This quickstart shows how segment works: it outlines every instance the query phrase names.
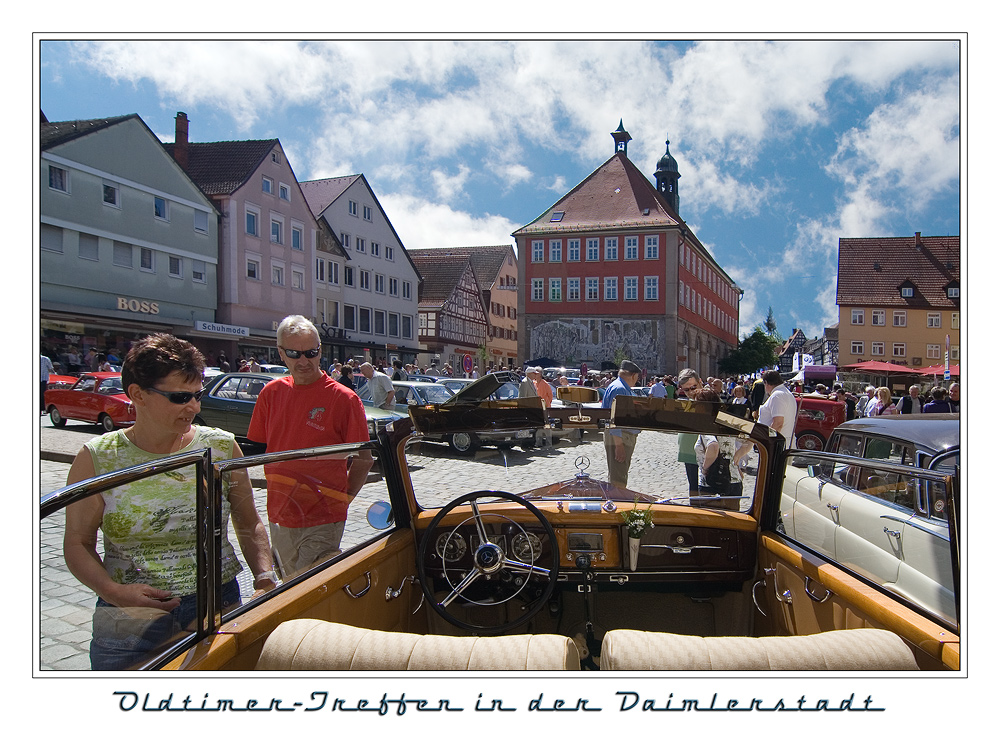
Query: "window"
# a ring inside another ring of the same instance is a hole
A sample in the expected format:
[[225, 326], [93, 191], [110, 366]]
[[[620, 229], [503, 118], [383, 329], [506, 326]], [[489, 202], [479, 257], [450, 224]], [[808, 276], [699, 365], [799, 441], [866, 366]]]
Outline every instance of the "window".
[[906, 357], [906, 344], [897, 342], [893, 344], [893, 357]]
[[586, 245], [586, 261], [599, 261], [599, 238], [588, 238]]
[[627, 236], [625, 239], [625, 260], [638, 260], [638, 236]]
[[374, 333], [378, 335], [386, 335], [386, 313], [382, 310], [375, 310], [374, 315]]
[[67, 193], [69, 192], [69, 180], [68, 173], [65, 169], [49, 164], [49, 189]]
[[208, 232], [208, 223], [209, 213], [199, 210], [195, 210], [193, 214], [193, 225], [194, 231], [205, 234]]
[[954, 311], [951, 315], [951, 329], [960, 329], [960, 313]]
[[604, 300], [618, 300], [618, 282], [617, 277], [606, 277], [604, 283]]
[[852, 325], [864, 325], [864, 320], [865, 314], [863, 309], [851, 309], [851, 321]]
[[259, 259], [251, 258], [247, 258], [247, 267], [246, 274], [248, 279], [255, 280], [261, 280], [260, 269], [260, 263]]
[[390, 261], [394, 261], [394, 248], [390, 245], [385, 245], [385, 256], [386, 260]]
[[370, 291], [371, 289], [371, 272], [367, 270], [363, 270], [359, 269], [359, 288], [363, 290]]
[[928, 344], [926, 347], [926, 357], [930, 359], [941, 359], [941, 348], [939, 344]]
[[97, 236], [81, 232], [79, 236], [78, 254], [80, 258], [95, 261], [99, 259], [99, 242]]
[[294, 226], [292, 228], [292, 236], [291, 247], [296, 250], [303, 250], [302, 233], [302, 228]]
[[864, 345], [862, 341], [851, 341], [851, 354], [861, 356], [864, 352]]
[[270, 240], [272, 243], [279, 244], [283, 244], [283, 225], [281, 221], [273, 218], [271, 221]]
[[941, 328], [941, 312], [929, 312], [927, 315], [927, 328]]
[[303, 291], [305, 287], [304, 273], [302, 270], [293, 268], [291, 272], [292, 279], [291, 288], [295, 290]]
[[388, 335], [395, 337], [399, 336], [399, 313], [388, 313]]
[[532, 301], [544, 301], [544, 280], [540, 278], [535, 278], [531, 280], [532, 282]]
[[349, 266], [344, 266], [344, 285], [352, 288], [355, 284], [354, 277], [354, 268]]
[[544, 242], [540, 240], [532, 241], [532, 262], [539, 263], [544, 261]]
[[914, 295], [914, 288], [911, 286], [903, 286], [900, 291], [901, 297], [906, 298], [912, 298]]
[[374, 289], [376, 293], [385, 294], [385, 276], [381, 274], [376, 273], [374, 277], [375, 282]]
[[118, 208], [120, 208], [120, 195], [118, 186], [114, 184], [104, 183], [102, 186], [102, 200], [104, 204]]
[[327, 274], [329, 283], [335, 285], [339, 284], [339, 264], [329, 261], [328, 262], [328, 270]]
[[907, 324], [907, 314], [905, 310], [897, 310], [893, 312], [893, 327], [905, 327]]
[[168, 205], [166, 199], [159, 197], [154, 197], [154, 217], [163, 220], [169, 220]]
[[871, 347], [871, 351], [873, 356], [881, 356], [885, 354], [885, 347], [884, 342], [872, 342]]
[[359, 237], [355, 239], [355, 248], [356, 252], [365, 253], [366, 251], [366, 242], [364, 238]]
[[271, 161], [277, 164], [281, 164], [281, 156], [279, 151], [273, 150], [271, 153]]
[[246, 234], [259, 237], [259, 213], [248, 208], [246, 212]]
[[182, 258], [175, 256], [168, 256], [168, 274], [172, 277], [181, 278], [183, 275], [182, 270]]
[[658, 276], [647, 276], [645, 279], [645, 291], [644, 296], [645, 300], [658, 300]]
[[565, 212], [563, 211], [554, 211], [550, 218], [550, 222], [561, 222], [564, 216]]
[[380, 257], [380, 244], [377, 242], [372, 242], [370, 246], [371, 250], [371, 255], [374, 257]]
[[412, 299], [411, 286], [411, 282], [407, 281], [402, 281], [402, 295], [404, 299]]
[[117, 266], [132, 268], [133, 264], [132, 249], [132, 245], [114, 240], [113, 253], [113, 264]]
[[573, 262], [580, 262], [580, 239], [571, 239], [567, 241], [567, 260]]
[[340, 237], [342, 246], [346, 249], [349, 249], [351, 245], [351, 236], [346, 233], [341, 233]]
[[352, 216], [358, 217], [358, 202], [350, 200], [348, 202], [348, 213]]
[[206, 274], [206, 265], [205, 261], [199, 260], [192, 260], [191, 274], [193, 282], [200, 283], [207, 283]]
[[272, 179], [266, 176], [262, 176], [262, 192], [268, 194], [273, 194], [274, 190], [273, 191], [274, 185]]
[[284, 286], [284, 267], [279, 264], [272, 264], [271, 269], [271, 282], [273, 285], [280, 286]]
[[624, 299], [627, 301], [636, 301], [638, 298], [638, 277], [632, 276], [624, 278]]
[[348, 305], [344, 304], [343, 321], [343, 327], [347, 330], [356, 330], [356, 307], [352, 305]]
[[597, 301], [599, 298], [599, 278], [595, 277], [588, 277], [586, 280], [586, 301]]
[[947, 287], [947, 297], [950, 299], [956, 299], [960, 297], [960, 291], [959, 287], [955, 286]]
[[567, 301], [580, 301], [580, 278], [567, 278]]
[[685, 303], [685, 285], [683, 281], [679, 281], [678, 288], [678, 304], [683, 306]]
[[363, 208], [363, 217], [365, 221], [371, 222], [373, 218], [372, 206], [365, 205]]
[[412, 317], [407, 315], [401, 316], [402, 324], [402, 337], [408, 339], [413, 338], [412, 327]]
[[319, 282], [326, 282], [326, 261], [319, 257], [315, 262], [315, 279]]
[[647, 260], [658, 260], [658, 235], [650, 235], [645, 237], [645, 256]]
[[561, 240], [551, 240], [549, 248], [549, 263], [556, 263], [562, 261], [562, 244]]
[[46, 224], [41, 224], [40, 247], [44, 250], [61, 253], [63, 252], [63, 230], [61, 228]]
[[557, 278], [549, 278], [549, 301], [554, 302], [558, 302], [562, 301], [562, 296], [561, 279]]
[[871, 321], [873, 326], [885, 326], [886, 317], [885, 310], [877, 309], [872, 311], [872, 319]]
[[290, 201], [290, 190], [288, 186], [284, 184], [279, 184], [278, 194], [280, 199], [287, 201]]
[[361, 307], [358, 312], [358, 328], [359, 332], [367, 333], [371, 333], [371, 309]]
[[399, 296], [399, 282], [397, 278], [393, 277], [389, 277], [389, 296]]
[[155, 271], [155, 261], [154, 250], [147, 248], [140, 248], [140, 263], [139, 268], [144, 271], [153, 272]]
[[950, 361], [960, 361], [960, 348], [957, 344], [950, 347]]
[[605, 239], [605, 261], [618, 261], [618, 237], [610, 237]]

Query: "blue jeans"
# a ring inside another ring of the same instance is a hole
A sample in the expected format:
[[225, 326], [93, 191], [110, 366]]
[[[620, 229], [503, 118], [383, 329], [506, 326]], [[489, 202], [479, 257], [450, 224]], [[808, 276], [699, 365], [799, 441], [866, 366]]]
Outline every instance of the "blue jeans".
[[[197, 608], [197, 594], [192, 594], [181, 598], [180, 604], [170, 612], [144, 607], [116, 607], [98, 597], [93, 622], [93, 637], [90, 649], [91, 666], [93, 670], [131, 670], [151, 659], [170, 644], [193, 632]], [[222, 586], [223, 614], [241, 604], [238, 580], [233, 579]]]

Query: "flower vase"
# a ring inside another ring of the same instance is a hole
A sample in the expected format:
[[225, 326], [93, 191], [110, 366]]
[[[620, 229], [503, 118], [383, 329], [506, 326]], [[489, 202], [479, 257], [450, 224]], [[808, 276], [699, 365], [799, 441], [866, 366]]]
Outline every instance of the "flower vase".
[[637, 568], [638, 555], [641, 539], [640, 537], [636, 537], [628, 536], [629, 556], [629, 569], [634, 572]]

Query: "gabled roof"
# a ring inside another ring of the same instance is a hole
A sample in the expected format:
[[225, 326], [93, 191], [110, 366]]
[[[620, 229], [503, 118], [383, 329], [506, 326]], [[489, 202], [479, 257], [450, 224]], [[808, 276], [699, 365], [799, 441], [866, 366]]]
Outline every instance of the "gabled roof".
[[300, 182], [300, 186], [310, 208], [314, 215], [320, 215], [335, 201], [357, 180], [364, 177], [360, 174]]
[[[532, 222], [514, 232], [514, 236], [528, 235], [536, 233], [571, 232], [599, 229], [672, 227], [683, 223], [653, 185], [620, 150], [563, 197]], [[563, 213], [560, 219], [553, 221], [553, 214]]]
[[467, 256], [453, 256], [449, 259], [443, 259], [438, 249], [416, 249], [408, 252], [423, 281], [421, 286], [419, 304], [438, 306], [447, 301], [454, 293], [466, 272], [471, 266], [471, 259]]
[[[274, 147], [279, 145], [279, 139], [253, 140], [197, 143], [188, 142], [188, 165], [185, 172], [209, 195], [222, 195], [234, 193], [251, 177]], [[174, 143], [168, 143], [163, 145], [170, 156], [174, 155]]]
[[508, 256], [513, 257], [513, 248], [509, 245], [498, 245], [494, 246], [479, 246], [411, 249], [407, 252], [415, 259], [419, 256], [440, 261], [459, 261], [465, 257], [471, 261], [476, 280], [481, 290], [488, 290], [493, 286]]
[[142, 121], [138, 114], [133, 114], [86, 120], [80, 120], [53, 122], [43, 120], [40, 125], [40, 142], [41, 150], [44, 151], [61, 144], [133, 118]]
[[[840, 238], [839, 245], [837, 305], [918, 307], [925, 306], [959, 307], [959, 299], [947, 298], [946, 285], [960, 280], [960, 236], [923, 236], [918, 233], [910, 237]], [[908, 281], [914, 285], [914, 297], [903, 298], [898, 289]]]

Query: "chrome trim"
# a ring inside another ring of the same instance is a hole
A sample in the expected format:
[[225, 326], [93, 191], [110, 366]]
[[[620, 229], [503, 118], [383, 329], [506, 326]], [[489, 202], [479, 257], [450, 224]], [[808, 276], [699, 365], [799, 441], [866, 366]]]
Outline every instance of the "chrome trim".
[[367, 570], [364, 574], [367, 580], [367, 585], [357, 594], [351, 591], [350, 583], [344, 585], [343, 590], [352, 598], [357, 599], [362, 597], [368, 593], [372, 586], [371, 572]]
[[823, 598], [819, 598], [811, 592], [811, 584], [813, 581], [810, 576], [806, 576], [804, 589], [809, 598], [818, 603], [822, 603], [829, 599], [832, 594], [831, 590], [820, 584], [823, 589], [826, 590], [826, 594]]

